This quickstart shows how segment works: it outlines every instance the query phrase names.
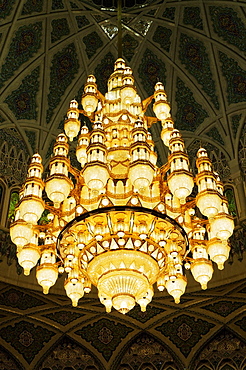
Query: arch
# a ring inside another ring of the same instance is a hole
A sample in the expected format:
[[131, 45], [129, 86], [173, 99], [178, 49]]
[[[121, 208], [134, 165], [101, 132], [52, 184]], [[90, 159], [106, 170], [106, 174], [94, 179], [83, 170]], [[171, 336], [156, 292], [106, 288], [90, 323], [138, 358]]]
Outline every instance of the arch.
[[86, 348], [68, 336], [64, 336], [58, 340], [48, 351], [41, 359], [36, 366], [34, 370], [55, 370], [59, 368], [61, 370], [76, 370], [80, 368], [84, 370], [104, 370], [101, 364], [97, 358]]
[[151, 334], [147, 332], [142, 332], [137, 335], [129, 342], [126, 345], [121, 351], [117, 358], [113, 367], [113, 370], [169, 370], [181, 370], [185, 368], [181, 361], [166, 344], [162, 342]]
[[17, 188], [13, 189], [12, 189], [10, 193], [9, 202], [7, 218], [6, 226], [9, 227], [11, 222], [14, 220], [15, 212], [15, 208], [17, 204], [19, 201], [19, 189], [15, 189]]
[[3, 370], [24, 370], [24, 368], [19, 362], [13, 355], [13, 354], [8, 351], [7, 349], [2, 346], [0, 346], [0, 369]]
[[[246, 343], [234, 332], [230, 329], [224, 328], [220, 330], [201, 347], [194, 355], [191, 361], [189, 369], [190, 370], [241, 370], [242, 368], [243, 361], [246, 356]], [[241, 357], [241, 363], [238, 362], [238, 356], [239, 350]], [[225, 366], [231, 366], [227, 368]]]

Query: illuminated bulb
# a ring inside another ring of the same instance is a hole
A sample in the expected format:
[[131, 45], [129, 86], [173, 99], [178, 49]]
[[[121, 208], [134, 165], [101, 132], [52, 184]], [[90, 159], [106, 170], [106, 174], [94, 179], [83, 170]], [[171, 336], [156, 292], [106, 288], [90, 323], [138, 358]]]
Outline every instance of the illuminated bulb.
[[54, 215], [51, 213], [50, 212], [47, 216], [47, 218], [50, 222], [51, 221], [54, 219]]
[[64, 267], [63, 266], [59, 266], [58, 269], [58, 273], [61, 274], [64, 272]]
[[171, 279], [171, 276], [170, 279], [166, 281], [166, 285], [165, 285], [168, 292], [173, 297], [176, 304], [180, 303], [180, 299], [181, 295], [183, 295], [185, 291], [187, 283], [187, 279], [182, 275], [177, 277], [176, 276], [175, 280]]
[[166, 284], [165, 277], [162, 275], [158, 277], [157, 282], [157, 286], [158, 290], [162, 292], [163, 290], [164, 292], [165, 286], [165, 282]]
[[207, 283], [211, 280], [213, 272], [212, 262], [205, 259], [201, 258], [200, 259], [194, 260], [191, 265], [191, 271], [193, 276], [196, 281], [200, 283], [203, 290], [207, 289]]
[[221, 270], [224, 268], [224, 264], [226, 260], [227, 260], [229, 256], [230, 248], [226, 242], [216, 238], [214, 238], [208, 241], [208, 246], [207, 251], [212, 261], [213, 261], [218, 265], [218, 269]]
[[84, 291], [86, 294], [90, 293], [91, 289], [91, 283], [87, 278], [84, 283]]
[[119, 240], [118, 238], [118, 244], [121, 246], [125, 245], [125, 241], [126, 243], [125, 239], [120, 238]]
[[80, 205], [78, 205], [76, 209], [76, 211], [79, 215], [80, 214], [83, 212], [83, 207]]
[[78, 304], [79, 299], [83, 297], [84, 296], [83, 283], [80, 281], [76, 279], [76, 283], [75, 281], [73, 282], [74, 279], [67, 279], [64, 285], [66, 292], [67, 296], [71, 299], [73, 308], [74, 306], [75, 308]]
[[109, 200], [107, 198], [103, 198], [102, 200], [102, 204], [103, 206], [107, 206], [109, 204]]
[[118, 237], [123, 238], [125, 234], [125, 232], [123, 231], [118, 231], [117, 233]]
[[113, 296], [112, 303], [114, 308], [118, 311], [123, 314], [125, 314], [131, 310], [135, 305], [135, 299], [131, 296], [126, 294], [122, 295], [121, 296], [120, 294], [114, 297]]
[[22, 248], [22, 249], [18, 254], [18, 260], [19, 264], [23, 267], [24, 271], [24, 275], [26, 275], [26, 276], [30, 274], [30, 270], [36, 265], [40, 257], [40, 252], [39, 248], [35, 245], [31, 244], [26, 245], [28, 246]]
[[189, 270], [191, 267], [190, 263], [186, 262], [184, 265], [185, 269]]
[[58, 270], [56, 266], [52, 264], [47, 264], [49, 263], [45, 264], [41, 264], [41, 265], [37, 267], [36, 274], [38, 284], [42, 286], [44, 295], [45, 294], [48, 294], [50, 287], [54, 285], [57, 279], [58, 275]]
[[11, 224], [10, 229], [10, 235], [13, 242], [14, 243], [20, 248], [21, 248], [29, 242], [33, 235], [33, 231], [31, 227], [31, 225], [29, 225], [23, 220], [18, 220]]
[[215, 216], [212, 220], [210, 220], [211, 229], [211, 233], [213, 236], [225, 241], [232, 235], [234, 227], [234, 223], [233, 218], [229, 215], [225, 213], [219, 213], [219, 214]]

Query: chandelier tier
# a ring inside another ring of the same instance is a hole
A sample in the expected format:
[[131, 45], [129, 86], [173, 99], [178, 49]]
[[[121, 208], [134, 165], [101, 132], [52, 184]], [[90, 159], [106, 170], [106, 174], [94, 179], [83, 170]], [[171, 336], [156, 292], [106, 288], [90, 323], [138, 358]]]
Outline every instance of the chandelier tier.
[[[227, 241], [233, 231], [233, 218], [228, 214], [227, 201], [223, 194], [223, 186], [218, 175], [214, 172], [205, 148], [199, 148], [196, 162], [198, 174], [195, 178], [190, 171], [189, 161], [180, 132], [175, 129], [163, 84], [158, 82], [155, 87], [154, 95], [143, 101], [137, 93], [132, 72], [121, 57], [115, 63], [115, 68], [108, 81], [108, 91], [104, 96], [98, 91], [95, 76], [89, 75], [82, 98], [83, 110], [79, 110], [77, 100], [71, 100], [64, 127], [66, 134], [58, 135], [54, 148], [54, 154], [50, 161], [50, 174], [44, 183], [42, 179], [43, 168], [39, 153], [33, 156], [28, 171], [27, 179], [20, 192], [20, 201], [16, 209], [16, 216], [10, 230], [12, 240], [17, 246], [18, 259], [26, 276], [37, 263], [36, 277], [46, 295], [60, 273], [66, 272], [67, 276], [64, 284], [67, 295], [71, 298], [73, 306], [77, 306], [79, 299], [91, 290], [91, 284], [97, 287], [100, 301], [109, 313], [112, 307], [125, 314], [138, 303], [144, 312], [154, 293], [153, 287], [155, 283], [160, 291], [167, 290], [178, 304], [188, 282], [183, 272], [188, 268], [204, 290], [213, 273], [212, 260], [222, 269], [230, 250]], [[162, 123], [161, 138], [170, 151], [167, 163], [160, 168], [156, 165], [157, 157], [149, 128], [156, 120]], [[82, 169], [73, 168], [68, 157], [69, 147], [67, 136], [71, 141], [79, 135], [75, 154]], [[90, 133], [86, 125], [80, 129], [79, 113], [87, 115], [94, 126]], [[145, 116], [145, 112], [154, 98], [153, 108], [156, 118]], [[48, 212], [47, 223], [41, 225], [39, 221], [44, 211]], [[197, 195], [192, 196], [195, 183], [197, 188]], [[46, 190], [45, 203], [42, 198]]]

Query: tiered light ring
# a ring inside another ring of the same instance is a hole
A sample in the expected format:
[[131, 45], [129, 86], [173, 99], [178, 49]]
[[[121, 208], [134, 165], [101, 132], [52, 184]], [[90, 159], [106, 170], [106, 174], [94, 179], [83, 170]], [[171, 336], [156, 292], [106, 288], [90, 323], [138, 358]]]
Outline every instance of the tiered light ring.
[[[156, 84], [153, 96], [142, 102], [136, 90], [131, 70], [122, 59], [117, 59], [115, 69], [108, 81], [108, 91], [104, 96], [98, 91], [94, 75], [88, 77], [82, 101], [83, 111], [79, 110], [76, 100], [71, 101], [65, 124], [65, 134], [59, 135], [54, 146], [54, 154], [50, 162], [50, 174], [44, 184], [42, 177], [43, 168], [39, 154], [34, 155], [29, 167], [27, 179], [20, 193], [20, 201], [17, 207], [15, 220], [11, 227], [11, 238], [17, 246], [18, 260], [27, 276], [37, 263], [37, 279], [46, 295], [60, 273], [66, 272], [65, 289], [75, 307], [83, 294], [89, 292], [93, 283], [98, 289], [99, 299], [105, 305], [107, 313], [111, 311], [112, 306], [121, 313], [126, 313], [138, 303], [143, 312], [154, 295], [153, 286], [156, 282], [160, 292], [166, 288], [177, 304], [185, 290], [187, 282], [183, 268], [190, 268], [195, 279], [205, 290], [213, 272], [212, 260], [222, 269], [229, 254], [228, 239], [233, 231], [233, 219], [228, 213], [227, 202], [223, 194], [223, 186], [217, 174], [213, 172], [211, 162], [205, 149], [198, 150], [197, 167], [198, 173], [195, 179], [190, 170], [188, 157], [185, 151], [184, 142], [170, 115], [170, 108], [164, 88], [160, 82]], [[163, 141], [170, 151], [167, 164], [158, 169], [156, 165], [157, 157], [148, 127], [159, 119], [163, 127], [161, 135]], [[69, 147], [67, 137], [72, 141], [80, 132], [75, 156], [81, 165], [81, 170], [72, 167], [68, 158]], [[93, 124], [91, 133], [85, 125], [80, 129], [79, 113], [88, 116]], [[153, 110], [157, 118], [145, 117], [145, 111], [154, 98]], [[49, 211], [47, 224], [39, 226], [38, 221], [45, 209]], [[44, 189], [51, 202], [43, 202], [42, 195]], [[196, 197], [190, 197], [196, 182], [198, 189]]]

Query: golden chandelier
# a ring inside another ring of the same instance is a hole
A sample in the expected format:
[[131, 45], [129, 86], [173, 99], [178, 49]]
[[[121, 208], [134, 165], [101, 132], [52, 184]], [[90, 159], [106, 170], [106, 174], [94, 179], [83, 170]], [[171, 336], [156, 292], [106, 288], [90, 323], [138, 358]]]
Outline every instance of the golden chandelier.
[[[223, 194], [223, 186], [217, 173], [213, 172], [211, 162], [204, 148], [198, 150], [196, 164], [198, 173], [195, 178], [190, 171], [188, 158], [180, 132], [174, 126], [166, 93], [162, 83], [158, 82], [155, 87], [154, 95], [143, 101], [137, 93], [132, 71], [120, 57], [115, 63], [115, 68], [108, 81], [108, 91], [104, 96], [98, 91], [95, 76], [89, 75], [82, 98], [83, 110], [79, 110], [77, 100], [71, 100], [65, 123], [65, 134], [58, 135], [54, 148], [54, 154], [50, 161], [50, 174], [44, 183], [42, 179], [43, 168], [39, 154], [33, 155], [26, 180], [20, 192], [20, 201], [16, 209], [15, 219], [10, 229], [12, 241], [16, 244], [19, 264], [23, 267], [25, 276], [38, 263], [36, 272], [37, 280], [46, 295], [55, 283], [59, 273], [68, 273], [64, 285], [67, 295], [71, 298], [73, 306], [77, 306], [78, 300], [91, 290], [91, 284], [97, 287], [100, 301], [109, 313], [112, 307], [124, 314], [138, 303], [144, 312], [154, 293], [153, 284], [161, 291], [166, 289], [178, 304], [187, 284], [184, 269], [190, 269], [195, 280], [201, 284], [202, 289], [206, 289], [213, 272], [212, 260], [221, 270], [229, 254], [228, 239], [233, 231], [233, 218], [228, 214], [227, 201]], [[169, 150], [168, 163], [158, 169], [156, 163], [157, 157], [149, 128], [155, 121], [161, 121], [162, 127], [161, 138]], [[69, 148], [67, 136], [72, 141], [80, 132], [79, 113], [88, 116], [93, 125], [92, 132], [84, 125], [81, 129], [76, 149], [76, 156], [81, 165], [81, 170], [73, 168], [68, 157]], [[146, 109], [154, 98], [153, 110], [157, 118], [145, 116]], [[45, 209], [48, 213], [48, 223], [42, 226], [38, 222]], [[191, 196], [195, 182], [197, 186], [197, 196]], [[46, 202], [41, 198], [46, 190]]]

